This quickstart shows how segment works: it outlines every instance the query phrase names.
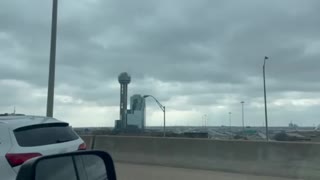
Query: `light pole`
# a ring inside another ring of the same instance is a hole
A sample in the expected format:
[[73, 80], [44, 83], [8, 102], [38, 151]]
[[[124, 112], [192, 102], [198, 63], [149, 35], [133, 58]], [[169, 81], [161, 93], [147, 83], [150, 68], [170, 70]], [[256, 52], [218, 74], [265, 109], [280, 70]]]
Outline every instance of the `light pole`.
[[208, 119], [208, 118], [207, 114], [203, 115], [205, 116], [205, 129], [207, 129]]
[[231, 117], [232, 113], [230, 111], [229, 114], [229, 122], [230, 134], [231, 132]]
[[166, 137], [166, 110], [165, 106], [162, 105], [154, 96], [150, 95], [144, 95], [143, 98], [152, 97], [156, 102], [160, 108], [163, 112], [164, 114], [164, 118], [163, 116], [164, 120], [163, 118], [164, 121], [163, 126], [163, 137]]
[[54, 96], [54, 92], [55, 76], [55, 64], [56, 48], [56, 44], [57, 24], [57, 16], [58, 4], [58, 0], [53, 0], [52, 12], [52, 16], [51, 35], [51, 40], [50, 55], [49, 72], [48, 85], [47, 104], [47, 112], [46, 116], [49, 117], [53, 117]]
[[242, 126], [243, 132], [245, 130], [244, 119], [244, 103], [246, 102], [242, 101], [240, 102], [242, 105]]
[[266, 55], [264, 59], [263, 70], [263, 76], [264, 92], [264, 97], [265, 113], [265, 117], [266, 133], [266, 140], [269, 141], [268, 123], [267, 108], [267, 104], [266, 89], [266, 85], [265, 74], [265, 70], [266, 60], [269, 59]]
[[202, 123], [204, 127], [204, 129], [207, 129], [207, 121], [208, 119], [207, 114], [204, 114], [202, 117]]

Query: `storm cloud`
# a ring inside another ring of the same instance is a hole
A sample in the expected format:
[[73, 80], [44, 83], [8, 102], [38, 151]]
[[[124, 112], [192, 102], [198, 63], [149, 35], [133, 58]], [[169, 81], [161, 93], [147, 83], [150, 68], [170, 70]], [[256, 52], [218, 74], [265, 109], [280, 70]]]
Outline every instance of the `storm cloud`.
[[[233, 125], [241, 125], [241, 101], [245, 101], [246, 124], [254, 126], [262, 126], [264, 121], [262, 71], [263, 58], [268, 55], [267, 68], [267, 83], [270, 125], [275, 126], [287, 126], [291, 121], [301, 126], [310, 126], [319, 124], [320, 90], [319, 78], [320, 56], [320, 25], [318, 21], [320, 14], [320, 2], [316, 0], [303, 1], [297, 0], [268, 1], [260, 0], [232, 0], [228, 1], [216, 0], [139, 0], [133, 1], [99, 0], [59, 1], [56, 77], [55, 117], [68, 121], [74, 126], [113, 126], [114, 121], [119, 115], [119, 85], [117, 81], [118, 74], [125, 71], [131, 75], [132, 81], [129, 87], [129, 95], [138, 94], [152, 94], [168, 107], [168, 125], [200, 125], [203, 114], [208, 114], [209, 125], [218, 125], [227, 124], [228, 112], [233, 112]], [[12, 0], [0, 0], [0, 112], [11, 112], [14, 105], [19, 113], [45, 115], [49, 57], [51, 14], [52, 1], [32, 0], [28, 1]], [[147, 100], [147, 125], [161, 125], [162, 115], [153, 100]]]

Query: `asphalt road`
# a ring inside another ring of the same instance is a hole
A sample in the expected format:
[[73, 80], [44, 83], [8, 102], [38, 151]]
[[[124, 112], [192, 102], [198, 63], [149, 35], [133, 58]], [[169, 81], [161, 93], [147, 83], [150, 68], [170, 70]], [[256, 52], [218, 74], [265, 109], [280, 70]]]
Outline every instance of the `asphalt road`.
[[191, 169], [177, 168], [160, 166], [148, 165], [133, 164], [121, 163], [115, 163], [117, 176], [119, 180], [181, 180], [212, 180], [216, 179], [219, 180], [292, 180], [294, 179], [276, 177], [260, 176], [243, 174], [231, 173], [215, 171], [201, 170]]

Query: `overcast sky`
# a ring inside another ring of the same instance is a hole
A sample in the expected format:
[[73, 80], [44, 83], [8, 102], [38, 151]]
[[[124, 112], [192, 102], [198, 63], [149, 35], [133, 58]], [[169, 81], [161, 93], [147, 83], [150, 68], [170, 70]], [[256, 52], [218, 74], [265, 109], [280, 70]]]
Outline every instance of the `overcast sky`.
[[[136, 94], [153, 94], [167, 109], [167, 125], [203, 125], [202, 116], [207, 113], [209, 125], [228, 125], [228, 112], [232, 112], [232, 125], [241, 125], [241, 101], [245, 101], [245, 125], [262, 126], [264, 122], [262, 67], [264, 56], [268, 56], [267, 67], [267, 82], [269, 121], [270, 126], [287, 126], [291, 121], [301, 126], [311, 126], [320, 124], [320, 85], [319, 81], [320, 53], [320, 0], [314, 0], [227, 0], [60, 0], [59, 4], [56, 70], [56, 80], [54, 117], [70, 122], [72, 126], [114, 126], [114, 119], [119, 119], [119, 84], [116, 76], [125, 70], [131, 75], [132, 81], [129, 86], [129, 96]], [[15, 105], [18, 113], [45, 115], [49, 59], [51, 12], [52, 4], [51, 0], [0, 0], [0, 112], [12, 112]], [[147, 99], [147, 126], [162, 125], [162, 112], [151, 99]]]

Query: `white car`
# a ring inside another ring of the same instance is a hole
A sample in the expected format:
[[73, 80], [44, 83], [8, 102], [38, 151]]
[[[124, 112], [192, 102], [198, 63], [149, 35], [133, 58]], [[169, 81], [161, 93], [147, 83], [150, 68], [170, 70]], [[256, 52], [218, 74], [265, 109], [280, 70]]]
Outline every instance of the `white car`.
[[0, 117], [0, 180], [15, 180], [16, 176], [21, 165], [27, 160], [38, 156], [62, 153], [86, 149], [86, 145], [82, 139], [72, 130], [68, 123], [60, 121], [56, 119], [47, 117], [5, 114], [1, 114]]

